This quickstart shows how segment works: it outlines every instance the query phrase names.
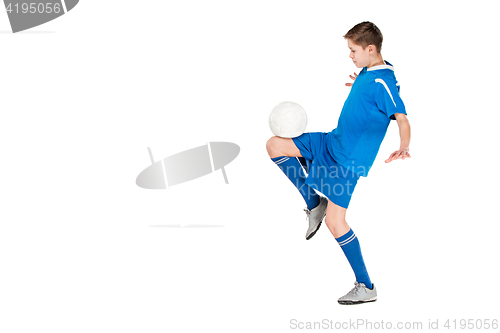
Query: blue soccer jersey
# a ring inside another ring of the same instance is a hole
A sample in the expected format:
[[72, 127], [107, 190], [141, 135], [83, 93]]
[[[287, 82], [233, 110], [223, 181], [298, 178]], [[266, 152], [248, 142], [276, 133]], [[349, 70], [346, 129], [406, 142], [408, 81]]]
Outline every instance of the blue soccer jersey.
[[339, 118], [337, 127], [328, 134], [327, 147], [333, 158], [341, 165], [360, 176], [366, 177], [375, 159], [388, 128], [391, 119], [395, 120], [394, 113], [401, 113], [406, 114], [405, 106], [399, 94], [399, 85], [395, 77], [393, 66], [385, 60], [386, 65], [374, 66], [370, 68], [364, 67], [355, 80], [348, 97], [345, 102]]

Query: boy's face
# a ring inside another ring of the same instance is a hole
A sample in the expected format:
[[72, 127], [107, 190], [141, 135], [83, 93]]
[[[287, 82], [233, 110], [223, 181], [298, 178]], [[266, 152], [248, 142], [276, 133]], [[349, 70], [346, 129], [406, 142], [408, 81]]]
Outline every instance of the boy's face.
[[373, 49], [374, 49], [372, 45], [367, 46], [364, 50], [360, 45], [354, 44], [352, 40], [351, 39], [347, 39], [349, 50], [350, 48], [350, 54], [349, 56], [353, 61], [356, 66], [356, 67], [361, 68], [365, 67], [369, 65], [371, 61], [371, 56], [373, 53]]

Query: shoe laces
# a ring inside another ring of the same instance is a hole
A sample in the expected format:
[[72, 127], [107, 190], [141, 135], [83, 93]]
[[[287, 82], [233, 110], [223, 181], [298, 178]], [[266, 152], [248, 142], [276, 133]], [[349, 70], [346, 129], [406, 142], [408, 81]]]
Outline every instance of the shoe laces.
[[304, 207], [304, 212], [305, 210], [307, 217], [306, 215], [306, 220], [309, 221], [310, 219], [310, 215], [311, 211], [309, 209], [305, 208]]
[[355, 283], [355, 287], [344, 296], [353, 295], [357, 295], [357, 293], [364, 287], [361, 284], [356, 281]]

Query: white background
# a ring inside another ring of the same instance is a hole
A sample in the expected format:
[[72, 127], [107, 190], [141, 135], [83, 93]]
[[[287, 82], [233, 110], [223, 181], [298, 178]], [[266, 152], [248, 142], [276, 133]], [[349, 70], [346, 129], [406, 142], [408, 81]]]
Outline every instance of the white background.
[[[325, 319], [341, 322], [359, 319], [391, 323], [438, 320], [441, 328], [446, 319], [498, 319], [498, 256], [499, 249], [498, 185], [498, 29], [495, 1], [364, 2], [304, 1], [82, 1], [65, 16], [25, 32], [12, 35], [6, 12], [0, 11], [1, 68], [0, 91], [1, 193], [0, 224], [0, 332], [289, 332], [291, 319], [308, 323]], [[359, 237], [366, 265], [379, 293], [378, 302], [357, 306], [340, 306], [336, 300], [353, 288], [354, 276], [346, 258], [325, 225], [311, 241], [306, 241], [305, 205], [299, 193], [267, 156], [265, 144], [270, 135], [268, 113], [281, 101], [289, 100], [302, 104], [309, 116], [308, 132], [333, 130], [352, 81], [347, 76], [358, 70], [348, 57], [347, 43], [342, 37], [353, 25], [366, 20], [375, 22], [385, 36], [381, 55], [394, 65], [412, 129], [411, 159], [383, 163], [400, 146], [397, 122], [392, 122], [368, 178], [360, 179], [347, 213], [347, 221]], [[148, 146], [157, 160], [211, 141], [235, 142], [242, 148], [239, 157], [226, 167], [229, 185], [225, 185], [221, 171], [165, 190], [146, 190], [135, 186], [136, 176], [150, 164]]]

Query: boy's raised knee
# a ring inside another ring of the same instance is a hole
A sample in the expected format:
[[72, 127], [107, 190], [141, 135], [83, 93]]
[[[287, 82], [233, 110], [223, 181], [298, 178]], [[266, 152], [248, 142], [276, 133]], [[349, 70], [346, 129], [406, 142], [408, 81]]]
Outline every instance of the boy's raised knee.
[[289, 157], [301, 156], [301, 154], [291, 138], [284, 138], [273, 136], [267, 141], [266, 146], [269, 156], [272, 158], [283, 156], [291, 156]]
[[278, 146], [277, 138], [275, 135], [268, 140], [266, 144], [266, 148], [268, 153], [271, 158], [278, 157], [278, 155], [276, 155]]

